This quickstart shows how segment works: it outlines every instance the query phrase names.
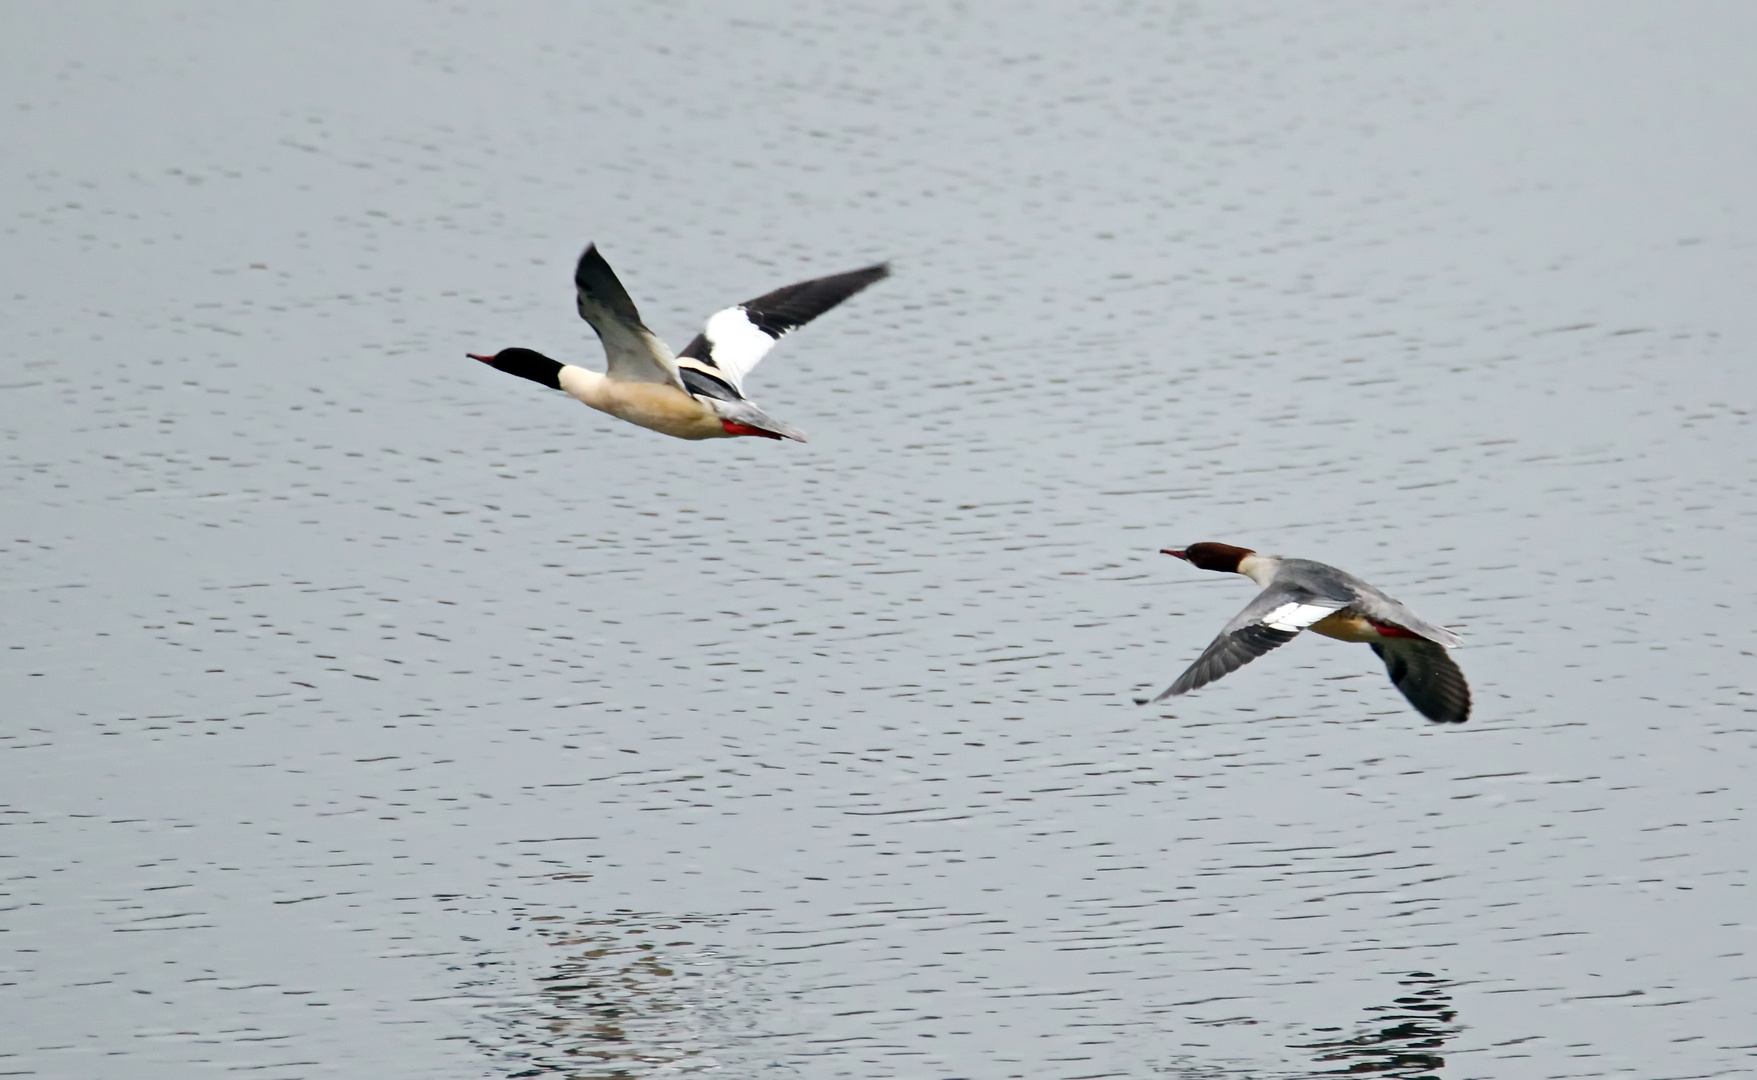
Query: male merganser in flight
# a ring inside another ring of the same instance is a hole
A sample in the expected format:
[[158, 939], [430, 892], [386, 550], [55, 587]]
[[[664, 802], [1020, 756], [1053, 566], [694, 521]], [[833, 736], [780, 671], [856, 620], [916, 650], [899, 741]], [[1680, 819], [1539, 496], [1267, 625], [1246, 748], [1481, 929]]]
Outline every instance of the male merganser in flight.
[[1303, 628], [1342, 641], [1368, 643], [1385, 664], [1392, 682], [1420, 713], [1432, 721], [1462, 723], [1469, 717], [1470, 695], [1465, 678], [1446, 650], [1462, 643], [1454, 632], [1421, 619], [1393, 597], [1339, 569], [1316, 561], [1262, 555], [1249, 549], [1221, 543], [1205, 542], [1163, 551], [1202, 569], [1238, 573], [1253, 579], [1264, 590], [1227, 625], [1203, 653], [1155, 702], [1204, 686], [1294, 638]]
[[498, 369], [565, 392], [586, 405], [663, 434], [690, 440], [748, 435], [805, 442], [805, 433], [770, 417], [742, 394], [742, 379], [786, 332], [805, 324], [890, 273], [886, 263], [793, 284], [709, 316], [703, 331], [677, 356], [643, 324], [637, 309], [606, 261], [592, 244], [583, 254], [575, 271], [579, 313], [594, 328], [607, 353], [608, 369], [604, 374], [559, 362], [527, 348], [508, 348], [494, 355], [466, 354]]

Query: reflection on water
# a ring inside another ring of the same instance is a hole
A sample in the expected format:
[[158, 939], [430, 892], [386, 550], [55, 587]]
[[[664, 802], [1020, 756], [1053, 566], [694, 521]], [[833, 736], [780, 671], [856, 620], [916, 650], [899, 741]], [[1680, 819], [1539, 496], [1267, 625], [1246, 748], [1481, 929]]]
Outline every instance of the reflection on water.
[[575, 1080], [607, 1080], [692, 1073], [719, 1068], [715, 1032], [723, 1028], [720, 1003], [731, 1000], [728, 969], [708, 947], [693, 939], [715, 920], [694, 916], [669, 916], [648, 912], [618, 911], [605, 915], [567, 921], [556, 915], [530, 916], [546, 945], [566, 951], [550, 974], [538, 977], [537, 994], [525, 1004], [501, 1015], [503, 1042], [483, 1045], [498, 1057], [517, 1063], [513, 1077], [559, 1076]]
[[1437, 1080], [1446, 1060], [1437, 1052], [1463, 1029], [1453, 1022], [1457, 1013], [1447, 989], [1452, 984], [1427, 972], [1412, 972], [1399, 984], [1413, 989], [1389, 1005], [1371, 1007], [1366, 1011], [1375, 1014], [1365, 1030], [1352, 1037], [1302, 1044], [1295, 1048], [1320, 1051], [1315, 1057], [1322, 1063], [1342, 1063], [1340, 1067], [1323, 1070], [1319, 1076], [1372, 1074], [1408, 1080]]
[[[564, 1077], [568, 1080], [616, 1080], [728, 1070], [798, 1066], [797, 1058], [767, 1040], [754, 1016], [737, 1014], [762, 1007], [773, 1021], [776, 1002], [759, 987], [764, 960], [751, 956], [737, 966], [725, 950], [704, 938], [727, 927], [727, 918], [621, 910], [597, 916], [526, 915], [543, 942], [565, 954], [535, 980], [535, 994], [515, 996], [516, 1004], [500, 1013], [498, 1037], [478, 1038], [477, 1044], [512, 1067], [510, 1077]], [[1455, 982], [1418, 970], [1397, 980], [1404, 991], [1389, 1004], [1367, 1007], [1370, 1017], [1350, 1036], [1344, 1026], [1311, 1028], [1325, 1037], [1289, 1044], [1324, 1067], [1315, 1071], [1273, 1063], [1249, 1064], [1231, 1056], [1172, 1055], [1145, 1067], [1152, 1075], [1187, 1080], [1307, 1080], [1322, 1076], [1369, 1075], [1405, 1080], [1442, 1080], [1442, 1048], [1462, 1031], [1450, 991]], [[791, 1029], [787, 1034], [827, 1046], [829, 1059], [843, 1058], [841, 1071], [860, 1062], [854, 1047], [869, 1035], [846, 1030], [840, 1037]], [[1243, 1015], [1192, 1025], [1201, 1028], [1256, 1026], [1263, 1021]], [[871, 1009], [856, 1009], [855, 1015], [871, 1018]]]

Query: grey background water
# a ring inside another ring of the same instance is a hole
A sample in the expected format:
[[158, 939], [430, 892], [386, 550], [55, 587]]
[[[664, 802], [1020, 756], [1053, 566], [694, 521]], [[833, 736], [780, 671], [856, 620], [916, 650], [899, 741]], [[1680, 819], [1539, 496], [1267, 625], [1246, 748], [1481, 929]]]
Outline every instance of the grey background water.
[[[0, 10], [5, 601], [0, 854], [0, 1075], [67, 1078], [769, 1075], [807, 1077], [1307, 1076], [1352, 1065], [1449, 1078], [1740, 1076], [1753, 1071], [1753, 394], [1757, 9], [1738, 3], [961, 4], [60, 4], [18, 1]], [[599, 241], [656, 328], [680, 345], [713, 308], [799, 278], [890, 257], [897, 275], [783, 344], [752, 380], [757, 399], [814, 441], [679, 443], [616, 422], [462, 357], [517, 343], [597, 365], [567, 277], [586, 240]], [[1341, 564], [1464, 633], [1477, 714], [1460, 730], [1424, 726], [1361, 647], [1308, 639], [1163, 710], [1128, 703], [1171, 679], [1251, 591], [1154, 553], [1196, 539], [1222, 539]]]

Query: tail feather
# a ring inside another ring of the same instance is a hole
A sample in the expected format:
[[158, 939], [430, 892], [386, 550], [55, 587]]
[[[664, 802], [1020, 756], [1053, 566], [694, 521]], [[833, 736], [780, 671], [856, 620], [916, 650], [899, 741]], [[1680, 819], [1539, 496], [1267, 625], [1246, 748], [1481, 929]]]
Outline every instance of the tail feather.
[[742, 426], [774, 437], [803, 442], [808, 441], [805, 432], [770, 416], [749, 400], [728, 401], [717, 398], [697, 398], [707, 402], [724, 423]]

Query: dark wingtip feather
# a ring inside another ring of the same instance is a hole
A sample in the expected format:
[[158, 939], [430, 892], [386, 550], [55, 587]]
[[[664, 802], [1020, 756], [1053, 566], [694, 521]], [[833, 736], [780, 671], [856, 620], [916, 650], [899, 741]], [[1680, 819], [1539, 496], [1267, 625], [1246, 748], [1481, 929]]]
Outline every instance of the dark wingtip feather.
[[1384, 662], [1391, 681], [1413, 706], [1426, 718], [1437, 723], [1463, 723], [1468, 720], [1472, 704], [1468, 684], [1461, 670], [1443, 646], [1423, 638], [1382, 643], [1370, 643], [1372, 649]]
[[1300, 631], [1281, 630], [1257, 622], [1214, 640], [1197, 660], [1168, 688], [1152, 700], [1156, 702], [1200, 688], [1228, 674], [1296, 637]]
[[596, 248], [595, 243], [590, 243], [581, 256], [577, 264], [574, 278], [576, 287], [583, 298], [588, 298], [607, 307], [618, 318], [636, 323], [641, 322], [638, 310], [607, 261]]
[[873, 284], [891, 275], [889, 262], [784, 286], [740, 305], [754, 325], [773, 337], [777, 337], [814, 319]]

